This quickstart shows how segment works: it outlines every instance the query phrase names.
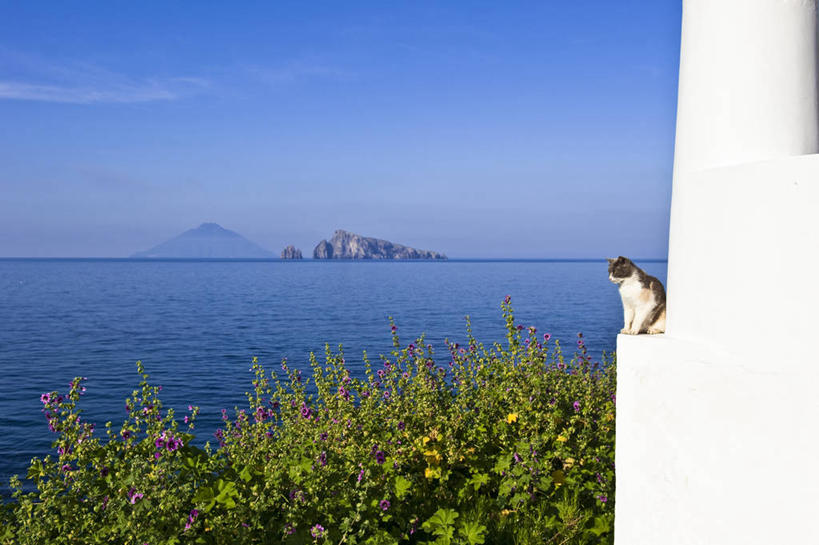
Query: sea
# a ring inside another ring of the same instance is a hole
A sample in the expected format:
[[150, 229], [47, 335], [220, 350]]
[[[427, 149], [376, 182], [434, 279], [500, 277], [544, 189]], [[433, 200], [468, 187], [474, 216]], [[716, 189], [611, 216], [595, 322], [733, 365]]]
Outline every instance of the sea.
[[[196, 430], [199, 444], [211, 439], [220, 422], [221, 410], [246, 406], [252, 378], [251, 363], [254, 356], [269, 370], [278, 369], [282, 360], [309, 373], [309, 353], [323, 358], [326, 345], [342, 351], [353, 373], [363, 373], [363, 352], [373, 361], [392, 349], [389, 319], [393, 319], [404, 345], [423, 334], [443, 364], [449, 360], [444, 340], [464, 343], [468, 315], [476, 339], [488, 345], [506, 338], [500, 303], [510, 295], [517, 322], [561, 341], [566, 355], [572, 355], [580, 331], [594, 359], [615, 350], [616, 336], [624, 321], [617, 287], [608, 281], [606, 260], [529, 260], [355, 261], [63, 259], [0, 259], [0, 495], [8, 498], [8, 481], [12, 474], [25, 475], [30, 459], [55, 452], [39, 398], [43, 392], [67, 391], [73, 377], [86, 377], [87, 390], [81, 401], [85, 420], [97, 423], [97, 433], [104, 434], [104, 423], [111, 420], [117, 427], [126, 417], [124, 402], [140, 381], [135, 361], [142, 360], [151, 383], [162, 386], [161, 399], [181, 416], [190, 404], [202, 407]], [[639, 266], [666, 283], [666, 261], [636, 260]]]

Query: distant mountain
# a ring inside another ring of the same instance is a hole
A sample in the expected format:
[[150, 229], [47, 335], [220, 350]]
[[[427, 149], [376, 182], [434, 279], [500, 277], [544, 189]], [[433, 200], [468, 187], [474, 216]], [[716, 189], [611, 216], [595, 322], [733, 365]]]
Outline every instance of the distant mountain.
[[136, 258], [272, 258], [274, 254], [264, 249], [233, 231], [225, 229], [216, 223], [203, 223], [198, 227], [187, 231], [146, 251], [134, 253], [131, 257]]
[[424, 250], [420, 250], [383, 240], [359, 235], [342, 230], [336, 230], [330, 241], [323, 240], [315, 247], [313, 255], [314, 259], [389, 259], [393, 260], [414, 259], [446, 259], [445, 254]]

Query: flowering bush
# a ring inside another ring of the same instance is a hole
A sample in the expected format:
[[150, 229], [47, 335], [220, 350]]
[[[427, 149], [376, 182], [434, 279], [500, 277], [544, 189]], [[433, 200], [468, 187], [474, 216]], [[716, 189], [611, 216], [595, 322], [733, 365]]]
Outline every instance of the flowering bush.
[[128, 418], [118, 430], [107, 424], [107, 440], [101, 442], [92, 424], [84, 422], [77, 404], [84, 389], [80, 378], [74, 380], [67, 395], [51, 392], [41, 398], [51, 430], [57, 433], [56, 455], [33, 460], [27, 475], [37, 492], [23, 493], [19, 480], [13, 478], [14, 500], [2, 507], [3, 543], [115, 543], [130, 544], [219, 543], [422, 543], [474, 545], [484, 543], [612, 543], [614, 485], [614, 408], [615, 368], [613, 362], [592, 363], [579, 334], [577, 354], [566, 364], [558, 342], [515, 323], [508, 296], [502, 305], [507, 326], [506, 343], [486, 347], [475, 340], [468, 325], [466, 345], [448, 343], [449, 365], [438, 365], [423, 337], [404, 346], [392, 324], [393, 352], [374, 363], [365, 358], [365, 376], [353, 377], [346, 367], [344, 355], [327, 349], [323, 364], [311, 355], [312, 379], [283, 363], [281, 373], [267, 373], [253, 358], [254, 390], [248, 394], [248, 407], [223, 416], [224, 426], [217, 432], [218, 448], [198, 448], [191, 443], [198, 408], [190, 407], [181, 429], [173, 410], [163, 410], [158, 387], [150, 386], [141, 366], [142, 384], [126, 403]]

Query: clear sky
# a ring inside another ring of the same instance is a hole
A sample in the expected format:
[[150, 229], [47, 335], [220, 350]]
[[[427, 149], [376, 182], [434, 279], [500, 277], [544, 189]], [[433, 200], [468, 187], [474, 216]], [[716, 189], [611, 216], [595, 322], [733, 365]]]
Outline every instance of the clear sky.
[[338, 228], [459, 257], [603, 257], [621, 254], [639, 258], [666, 257], [681, 16], [681, 0], [470, 2], [9, 2], [0, 0], [0, 256], [128, 256], [207, 221], [236, 231], [276, 253], [291, 243], [310, 255], [315, 244]]

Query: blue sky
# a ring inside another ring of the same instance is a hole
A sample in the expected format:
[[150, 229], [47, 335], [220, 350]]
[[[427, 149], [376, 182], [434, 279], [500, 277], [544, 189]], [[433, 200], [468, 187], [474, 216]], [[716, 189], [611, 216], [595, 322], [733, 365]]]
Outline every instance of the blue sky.
[[645, 258], [666, 257], [679, 51], [680, 1], [624, 1], [612, 2], [154, 2], [0, 2], [0, 256], [128, 256], [208, 220], [219, 223], [278, 253], [288, 243], [307, 253], [337, 228], [447, 253], [451, 257], [601, 257], [620, 254]]

